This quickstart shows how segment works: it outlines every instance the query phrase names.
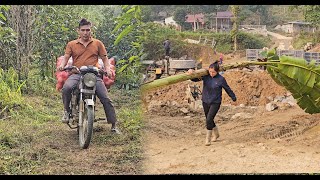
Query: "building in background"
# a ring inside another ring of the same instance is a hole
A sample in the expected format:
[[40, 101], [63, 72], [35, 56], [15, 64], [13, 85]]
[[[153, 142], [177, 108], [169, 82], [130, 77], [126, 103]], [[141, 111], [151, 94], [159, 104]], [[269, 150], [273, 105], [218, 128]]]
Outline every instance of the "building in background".
[[192, 25], [192, 29], [195, 31], [199, 29], [203, 29], [204, 27], [205, 22], [204, 18], [204, 14], [200, 13], [201, 14], [190, 14], [186, 15], [185, 19], [187, 20], [184, 22], [190, 23]]
[[313, 32], [313, 34], [316, 30], [316, 29], [312, 24], [308, 22], [298, 21], [290, 21], [292, 22], [288, 22], [282, 25], [278, 25], [274, 28], [280, 30], [289, 34], [297, 34], [303, 31], [306, 32]]

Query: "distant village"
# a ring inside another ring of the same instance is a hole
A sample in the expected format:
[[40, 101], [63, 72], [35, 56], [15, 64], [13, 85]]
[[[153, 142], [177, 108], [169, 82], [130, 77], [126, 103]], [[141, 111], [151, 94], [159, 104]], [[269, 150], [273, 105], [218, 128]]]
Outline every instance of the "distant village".
[[[231, 11], [221, 11], [216, 13], [210, 18], [205, 18], [205, 15], [203, 13], [197, 14], [187, 14], [185, 17], [185, 22], [190, 23], [194, 31], [201, 29], [205, 29], [210, 30], [216, 32], [227, 32], [231, 31], [233, 23], [232, 21], [233, 15]], [[279, 30], [290, 35], [298, 34], [302, 31], [307, 32], [312, 32], [314, 33], [317, 29], [312, 24], [308, 22], [298, 21], [292, 21], [277, 25], [274, 29]], [[167, 13], [162, 11], [157, 14], [163, 20], [155, 21], [153, 23], [158, 23], [164, 25], [173, 27], [177, 30], [181, 31], [181, 26], [174, 20], [173, 16], [167, 17]], [[250, 32], [250, 31], [254, 32], [255, 29], [259, 29], [258, 33], [266, 35], [266, 25], [259, 25], [241, 24], [239, 27], [241, 30]]]

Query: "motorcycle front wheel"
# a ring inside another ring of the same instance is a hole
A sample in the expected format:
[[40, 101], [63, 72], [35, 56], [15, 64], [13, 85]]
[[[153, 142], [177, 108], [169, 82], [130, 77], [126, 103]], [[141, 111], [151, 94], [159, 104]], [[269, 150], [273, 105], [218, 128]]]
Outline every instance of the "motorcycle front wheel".
[[92, 106], [85, 106], [84, 111], [82, 115], [82, 124], [79, 124], [78, 131], [79, 129], [79, 143], [81, 148], [83, 149], [87, 149], [90, 143], [92, 137], [93, 131], [94, 114], [94, 110]]

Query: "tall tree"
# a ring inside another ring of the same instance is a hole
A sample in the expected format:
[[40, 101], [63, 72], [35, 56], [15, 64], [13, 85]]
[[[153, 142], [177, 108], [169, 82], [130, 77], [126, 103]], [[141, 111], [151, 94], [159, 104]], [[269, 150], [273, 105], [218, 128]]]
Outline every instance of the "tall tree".
[[33, 5], [13, 5], [10, 9], [10, 15], [11, 15], [9, 20], [10, 24], [13, 29], [17, 34], [16, 45], [16, 62], [15, 62], [19, 77], [20, 80], [26, 79], [28, 75], [30, 63], [33, 54], [34, 44], [35, 44], [34, 39], [32, 28], [35, 18], [34, 19], [35, 6]]
[[178, 24], [184, 29], [186, 30], [191, 28], [190, 24], [185, 22], [186, 20], [185, 18], [187, 14], [187, 11], [184, 9], [186, 8], [178, 7], [174, 13], [174, 17], [173, 18], [177, 23]]
[[80, 19], [87, 16], [87, 14], [84, 14], [84, 7], [80, 6], [64, 5], [41, 5], [36, 7], [37, 13], [34, 29], [36, 41], [35, 55], [34, 66], [40, 69], [40, 75], [42, 78], [49, 77], [53, 77], [56, 67], [56, 59], [60, 56], [64, 55], [64, 49], [67, 42], [76, 38], [77, 38], [76, 28]]
[[305, 5], [304, 14], [305, 20], [312, 23], [317, 26], [320, 26], [320, 5]]
[[266, 24], [268, 17], [268, 6], [264, 5], [259, 5], [257, 9], [257, 12], [256, 12], [259, 16], [259, 25], [264, 24]]
[[12, 58], [14, 53], [11, 51], [16, 48], [15, 43], [16, 35], [12, 28], [11, 27], [10, 28], [7, 20], [8, 14], [8, 12], [10, 8], [10, 6], [6, 5], [0, 5], [0, 24], [1, 22], [0, 29], [0, 68], [5, 69], [3, 70], [8, 70], [9, 68], [14, 66], [13, 62], [14, 61], [12, 60], [16, 58]]
[[320, 5], [293, 5], [289, 7], [289, 9], [291, 12], [295, 9], [302, 9], [304, 17], [304, 19], [308, 22], [310, 22], [314, 25], [319, 27], [320, 25]]
[[239, 20], [238, 16], [240, 12], [240, 6], [238, 5], [231, 5], [230, 7], [234, 17], [232, 18], [233, 24], [233, 26], [231, 32], [231, 37], [233, 38], [234, 44], [234, 51], [237, 51], [237, 38], [239, 26], [240, 21]]
[[268, 18], [268, 6], [266, 5], [246, 5], [242, 7], [250, 11], [254, 14], [258, 15], [259, 18], [257, 20], [257, 24], [265, 24]]
[[151, 6], [145, 5], [143, 6], [141, 6], [142, 21], [145, 22], [149, 22], [153, 21], [152, 13], [152, 9]]

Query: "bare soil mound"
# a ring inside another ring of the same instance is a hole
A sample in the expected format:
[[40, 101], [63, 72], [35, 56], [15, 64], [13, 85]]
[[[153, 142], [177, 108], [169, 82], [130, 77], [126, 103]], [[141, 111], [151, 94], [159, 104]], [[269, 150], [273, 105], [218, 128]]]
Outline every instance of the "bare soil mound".
[[307, 51], [310, 52], [320, 52], [320, 44], [318, 44], [309, 50]]

